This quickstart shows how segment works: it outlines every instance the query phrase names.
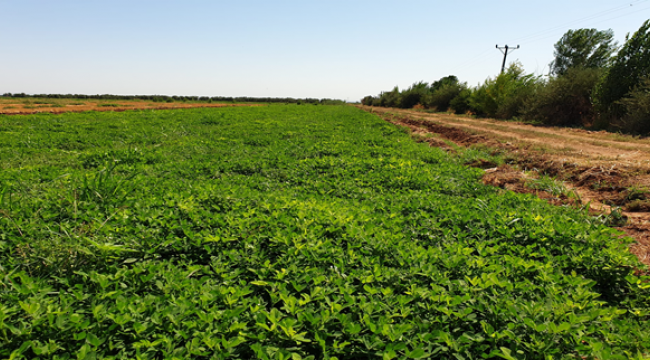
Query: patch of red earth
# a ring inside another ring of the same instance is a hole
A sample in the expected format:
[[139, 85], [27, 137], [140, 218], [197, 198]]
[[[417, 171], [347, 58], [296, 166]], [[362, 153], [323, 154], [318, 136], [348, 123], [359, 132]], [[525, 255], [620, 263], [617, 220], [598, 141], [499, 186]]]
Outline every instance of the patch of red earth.
[[[222, 107], [262, 106], [262, 104], [239, 104], [209, 103], [162, 103], [136, 102], [132, 101], [126, 102], [115, 101], [117, 102], [110, 102], [110, 106], [106, 106], [105, 103], [85, 103], [82, 105], [64, 105], [64, 107], [58, 107], [43, 105], [38, 105], [33, 108], [25, 108], [25, 104], [6, 104], [0, 105], [0, 114], [11, 115], [25, 115], [39, 113], [52, 113], [57, 114], [71, 112], [100, 111], [111, 111], [146, 110], [181, 109], [189, 108]], [[31, 107], [32, 105], [26, 105]]]

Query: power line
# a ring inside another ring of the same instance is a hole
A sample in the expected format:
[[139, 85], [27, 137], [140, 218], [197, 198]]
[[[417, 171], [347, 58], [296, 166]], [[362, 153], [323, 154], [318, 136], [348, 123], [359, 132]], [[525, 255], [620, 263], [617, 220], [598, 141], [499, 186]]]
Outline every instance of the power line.
[[[567, 27], [574, 25], [578, 23], [594, 19], [632, 8], [639, 4], [644, 3], [650, 0], [634, 0], [629, 3], [602, 11], [559, 25], [534, 33], [518, 38], [514, 39], [514, 41], [520, 42], [525, 39], [527, 43], [539, 41], [551, 37], [557, 36], [557, 30], [565, 31]], [[486, 49], [461, 64], [456, 66], [452, 72], [461, 71], [471, 65], [473, 65], [485, 58], [485, 56], [490, 50]], [[635, 9], [631, 12], [598, 21], [593, 24], [596, 24], [636, 14], [642, 11], [650, 9], [650, 7], [639, 9]]]
[[[601, 17], [630, 8], [639, 3], [650, 1], [650, 0], [636, 0], [631, 3], [606, 10], [597, 13], [559, 25], [531, 34], [519, 38], [513, 39], [513, 41], [522, 42], [531, 38], [535, 38], [540, 36], [544, 36], [550, 32], [566, 29], [566, 28], [575, 24], [594, 19]], [[634, 11], [630, 13], [621, 15], [620, 16], [604, 20], [604, 21], [608, 21], [619, 17], [626, 16], [638, 13], [638, 12], [647, 9], [645, 8], [640, 10], [634, 9]]]
[[[632, 15], [635, 15], [642, 11], [650, 9], [650, 7], [646, 7], [635, 11], [636, 12], [624, 14], [594, 22], [593, 24], [597, 24], [605, 22], [624, 17]], [[533, 36], [530, 37], [530, 40], [527, 40], [526, 43], [531, 43], [546, 39], [552, 37], [558, 36], [556, 32], [551, 34], [539, 35], [535, 37]], [[564, 31], [564, 28], [560, 30]]]
[[491, 51], [491, 49], [487, 49], [471, 58], [468, 60], [455, 67], [452, 72], [453, 74], [456, 70], [465, 69], [467, 66], [475, 64], [478, 60], [482, 60], [484, 57], [484, 55]]

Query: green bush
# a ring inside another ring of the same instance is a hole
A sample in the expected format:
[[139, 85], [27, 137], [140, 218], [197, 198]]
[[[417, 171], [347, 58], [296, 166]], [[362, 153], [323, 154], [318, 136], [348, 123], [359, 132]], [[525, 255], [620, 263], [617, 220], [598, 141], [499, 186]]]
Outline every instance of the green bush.
[[612, 55], [617, 50], [617, 44], [613, 39], [614, 35], [613, 30], [581, 29], [567, 31], [560, 40], [554, 45], [555, 49], [554, 53], [555, 59], [550, 65], [551, 72], [556, 75], [564, 75], [572, 68], [576, 67], [589, 68], [602, 68], [608, 66], [611, 61]]
[[611, 127], [622, 131], [645, 135], [650, 134], [650, 77], [646, 77], [639, 86], [637, 86], [624, 98], [616, 103], [624, 108], [625, 115], [612, 121]]
[[364, 97], [361, 101], [362, 105], [368, 106], [372, 106], [373, 104], [374, 97], [369, 95], [369, 96]]
[[439, 111], [445, 111], [449, 109], [452, 101], [455, 98], [464, 90], [468, 88], [465, 83], [459, 83], [454, 83], [444, 84], [434, 91], [430, 96], [426, 105], [428, 107], [437, 109]]
[[602, 75], [603, 70], [599, 68], [569, 68], [564, 75], [551, 78], [544, 86], [540, 86], [535, 95], [529, 99], [524, 115], [526, 119], [539, 121], [548, 125], [571, 126], [589, 125], [593, 123], [595, 113], [591, 99], [592, 91]]
[[597, 87], [595, 96], [597, 103], [597, 107], [601, 114], [606, 118], [616, 118], [625, 116], [626, 109], [624, 102], [620, 102], [621, 99], [629, 95], [632, 90], [637, 86], [641, 84], [643, 78], [650, 75], [650, 20], [647, 20], [635, 34], [628, 39], [614, 59], [612, 65]]
[[539, 78], [532, 75], [525, 75], [523, 69], [520, 64], [514, 63], [505, 72], [493, 79], [489, 78], [473, 92], [469, 100], [471, 110], [480, 116], [490, 117], [500, 119], [509, 119], [522, 114], [524, 109], [524, 105], [530, 97], [532, 97], [540, 84]]
[[393, 90], [389, 92], [381, 92], [379, 99], [379, 106], [388, 107], [401, 107], [401, 94], [398, 87], [396, 85]]
[[430, 87], [430, 90], [432, 93], [446, 85], [450, 85], [457, 84], [459, 83], [459, 79], [455, 76], [454, 75], [450, 75], [433, 82]]
[[405, 90], [401, 94], [401, 98], [400, 107], [405, 108], [412, 108], [416, 105], [422, 103], [423, 99], [427, 96], [428, 92], [428, 84], [424, 82], [417, 82], [419, 83], [414, 83], [411, 87]]
[[453, 99], [451, 100], [450, 104], [450, 108], [457, 114], [464, 114], [471, 110], [470, 103], [470, 99], [472, 95], [472, 88], [465, 88]]

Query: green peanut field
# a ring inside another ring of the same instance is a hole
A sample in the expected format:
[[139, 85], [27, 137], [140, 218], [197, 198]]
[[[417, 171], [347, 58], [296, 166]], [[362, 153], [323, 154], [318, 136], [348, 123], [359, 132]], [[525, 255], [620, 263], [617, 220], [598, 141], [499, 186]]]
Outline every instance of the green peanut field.
[[464, 153], [454, 155], [412, 140], [407, 132], [353, 106], [279, 105], [253, 107], [0, 116], [0, 359], [8, 359], [486, 359], [644, 359], [650, 355], [650, 282], [638, 270], [644, 267], [627, 250], [629, 240], [605, 225], [608, 218], [591, 216], [584, 210], [553, 206], [530, 195], [520, 195], [480, 184], [481, 170], [462, 166]]

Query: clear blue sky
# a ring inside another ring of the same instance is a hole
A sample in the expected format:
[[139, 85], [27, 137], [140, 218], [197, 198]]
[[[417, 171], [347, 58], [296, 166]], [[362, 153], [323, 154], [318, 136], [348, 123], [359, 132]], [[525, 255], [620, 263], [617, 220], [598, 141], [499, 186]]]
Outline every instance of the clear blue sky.
[[155, 94], [180, 95], [337, 98], [352, 101], [398, 86], [404, 88], [419, 80], [430, 82], [451, 74], [474, 86], [499, 72], [502, 56], [494, 45], [522, 45], [507, 60], [520, 60], [527, 72], [545, 73], [553, 56], [553, 44], [569, 29], [584, 28], [612, 29], [621, 44], [627, 32], [635, 32], [650, 15], [650, 0], [443, 1], [365, 1], [300, 1], [114, 0], [110, 1], [34, 0], [0, 0], [0, 92], [111, 94]]

